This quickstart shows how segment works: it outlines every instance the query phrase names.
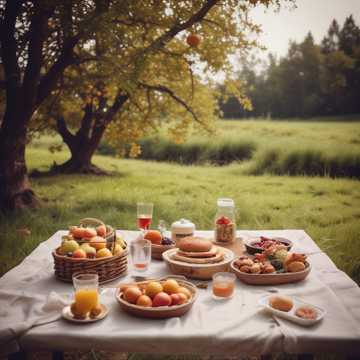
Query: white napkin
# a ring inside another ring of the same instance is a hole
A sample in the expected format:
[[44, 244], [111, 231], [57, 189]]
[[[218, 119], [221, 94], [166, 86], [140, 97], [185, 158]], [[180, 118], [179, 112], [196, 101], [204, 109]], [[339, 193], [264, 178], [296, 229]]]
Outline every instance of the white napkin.
[[33, 327], [42, 325], [59, 320], [61, 316], [61, 311], [70, 301], [70, 297], [65, 294], [61, 295], [55, 292], [51, 292], [48, 296], [38, 295], [26, 291], [10, 289], [12, 290], [0, 290], [0, 355], [6, 355], [20, 350], [18, 339], [27, 331]]

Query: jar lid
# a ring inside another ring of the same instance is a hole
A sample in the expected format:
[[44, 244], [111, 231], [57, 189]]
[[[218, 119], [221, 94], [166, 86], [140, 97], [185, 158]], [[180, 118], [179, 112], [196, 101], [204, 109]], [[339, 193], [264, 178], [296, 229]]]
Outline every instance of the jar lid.
[[219, 198], [217, 201], [217, 206], [220, 207], [234, 207], [234, 203], [233, 199], [227, 198]]
[[195, 230], [195, 225], [189, 220], [185, 219], [181, 219], [172, 223], [171, 228], [173, 230], [177, 229], [182, 230], [188, 229], [193, 230]]

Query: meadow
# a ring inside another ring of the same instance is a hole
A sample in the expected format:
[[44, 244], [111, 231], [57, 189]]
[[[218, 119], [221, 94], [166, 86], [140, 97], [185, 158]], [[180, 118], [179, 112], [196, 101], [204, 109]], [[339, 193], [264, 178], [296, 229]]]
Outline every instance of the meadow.
[[[325, 118], [320, 121], [287, 121], [243, 120], [239, 121], [223, 120], [218, 122], [216, 133], [212, 135], [193, 132], [186, 142], [182, 144], [176, 144], [167, 137], [164, 131], [152, 136], [145, 138], [141, 141], [142, 149], [141, 159], [172, 162], [188, 165], [193, 164], [202, 164], [225, 165], [234, 162], [242, 162], [241, 174], [248, 175], [274, 174], [281, 175], [300, 175], [360, 178], [360, 122], [353, 118], [351, 122], [343, 119]], [[109, 147], [103, 146], [100, 151], [104, 153], [109, 152]]]
[[[66, 228], [86, 216], [99, 217], [119, 229], [136, 229], [136, 202], [141, 199], [153, 201], [155, 205], [154, 226], [162, 218], [169, 224], [173, 221], [182, 217], [189, 218], [195, 222], [198, 229], [211, 229], [216, 209], [216, 199], [221, 196], [232, 197], [237, 205], [237, 221], [239, 229], [274, 229], [293, 228], [304, 229], [334, 261], [339, 268], [346, 272], [360, 284], [360, 243], [358, 239], [360, 231], [360, 181], [352, 179], [333, 179], [329, 177], [278, 176], [266, 174], [261, 176], [245, 175], [243, 163], [233, 163], [227, 166], [188, 166], [150, 161], [123, 159], [98, 155], [94, 159], [95, 164], [108, 170], [113, 174], [106, 177], [78, 175], [61, 175], [31, 179], [33, 188], [42, 200], [41, 209], [16, 214], [9, 218], [0, 217], [1, 240], [0, 245], [0, 275], [18, 263], [41, 242], [45, 240], [57, 230]], [[356, 139], [359, 134], [358, 124], [342, 124], [326, 131], [328, 124], [311, 123], [305, 132], [296, 136], [297, 124], [294, 124], [292, 139], [290, 135], [279, 134], [291, 128], [292, 124], [280, 124], [276, 134], [274, 125], [263, 121], [258, 129], [252, 121], [239, 124], [223, 123], [225, 130], [232, 132], [231, 126], [248, 128], [241, 135], [245, 139], [249, 138], [253, 141], [262, 131], [264, 147], [273, 139], [273, 143], [284, 147], [313, 145], [322, 147], [333, 154], [344, 151], [356, 151], [356, 146], [348, 141], [346, 146], [341, 144], [348, 138]], [[67, 158], [68, 154], [65, 149], [60, 152], [49, 153], [48, 146], [54, 141], [50, 138], [36, 141], [28, 147], [27, 156], [29, 170], [37, 169], [46, 170], [55, 161], [59, 163]], [[16, 229], [27, 227], [32, 233], [26, 237], [20, 237]], [[315, 134], [317, 128], [322, 134]]]

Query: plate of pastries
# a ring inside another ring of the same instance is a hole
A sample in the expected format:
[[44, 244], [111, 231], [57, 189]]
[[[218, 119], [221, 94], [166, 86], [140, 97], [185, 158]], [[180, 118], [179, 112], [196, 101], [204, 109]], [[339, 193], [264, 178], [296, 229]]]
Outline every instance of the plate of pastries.
[[281, 245], [275, 245], [272, 247], [267, 249], [262, 253], [257, 253], [253, 256], [243, 255], [231, 262], [231, 271], [235, 273], [240, 280], [246, 283], [256, 285], [273, 285], [297, 282], [305, 279], [309, 274], [311, 270], [311, 264], [306, 260], [306, 255], [297, 253], [289, 252], [285, 246]]
[[163, 258], [173, 273], [199, 279], [210, 279], [214, 273], [229, 270], [230, 263], [234, 258], [234, 253], [230, 250], [216, 245], [210, 240], [205, 238], [194, 236], [188, 236], [190, 237], [185, 237], [178, 242], [177, 248], [168, 250], [163, 253]]

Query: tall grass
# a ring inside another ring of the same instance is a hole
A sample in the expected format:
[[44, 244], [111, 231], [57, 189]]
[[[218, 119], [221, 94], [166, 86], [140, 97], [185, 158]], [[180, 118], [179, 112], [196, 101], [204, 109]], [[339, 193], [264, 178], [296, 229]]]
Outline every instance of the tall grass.
[[186, 165], [197, 164], [206, 164], [225, 165], [235, 161], [243, 161], [251, 158], [257, 146], [251, 141], [246, 142], [226, 141], [225, 139], [215, 142], [210, 140], [192, 141], [182, 144], [177, 144], [161, 137], [159, 138], [147, 138], [140, 141], [141, 149], [141, 154], [140, 158], [146, 160], [173, 162]]
[[281, 175], [300, 175], [315, 176], [346, 177], [360, 179], [360, 154], [349, 154], [327, 155], [318, 150], [306, 149], [305, 150], [299, 149], [286, 152], [278, 148], [273, 149], [268, 149], [256, 155], [254, 160], [247, 172], [248, 174], [259, 175], [266, 173]]

